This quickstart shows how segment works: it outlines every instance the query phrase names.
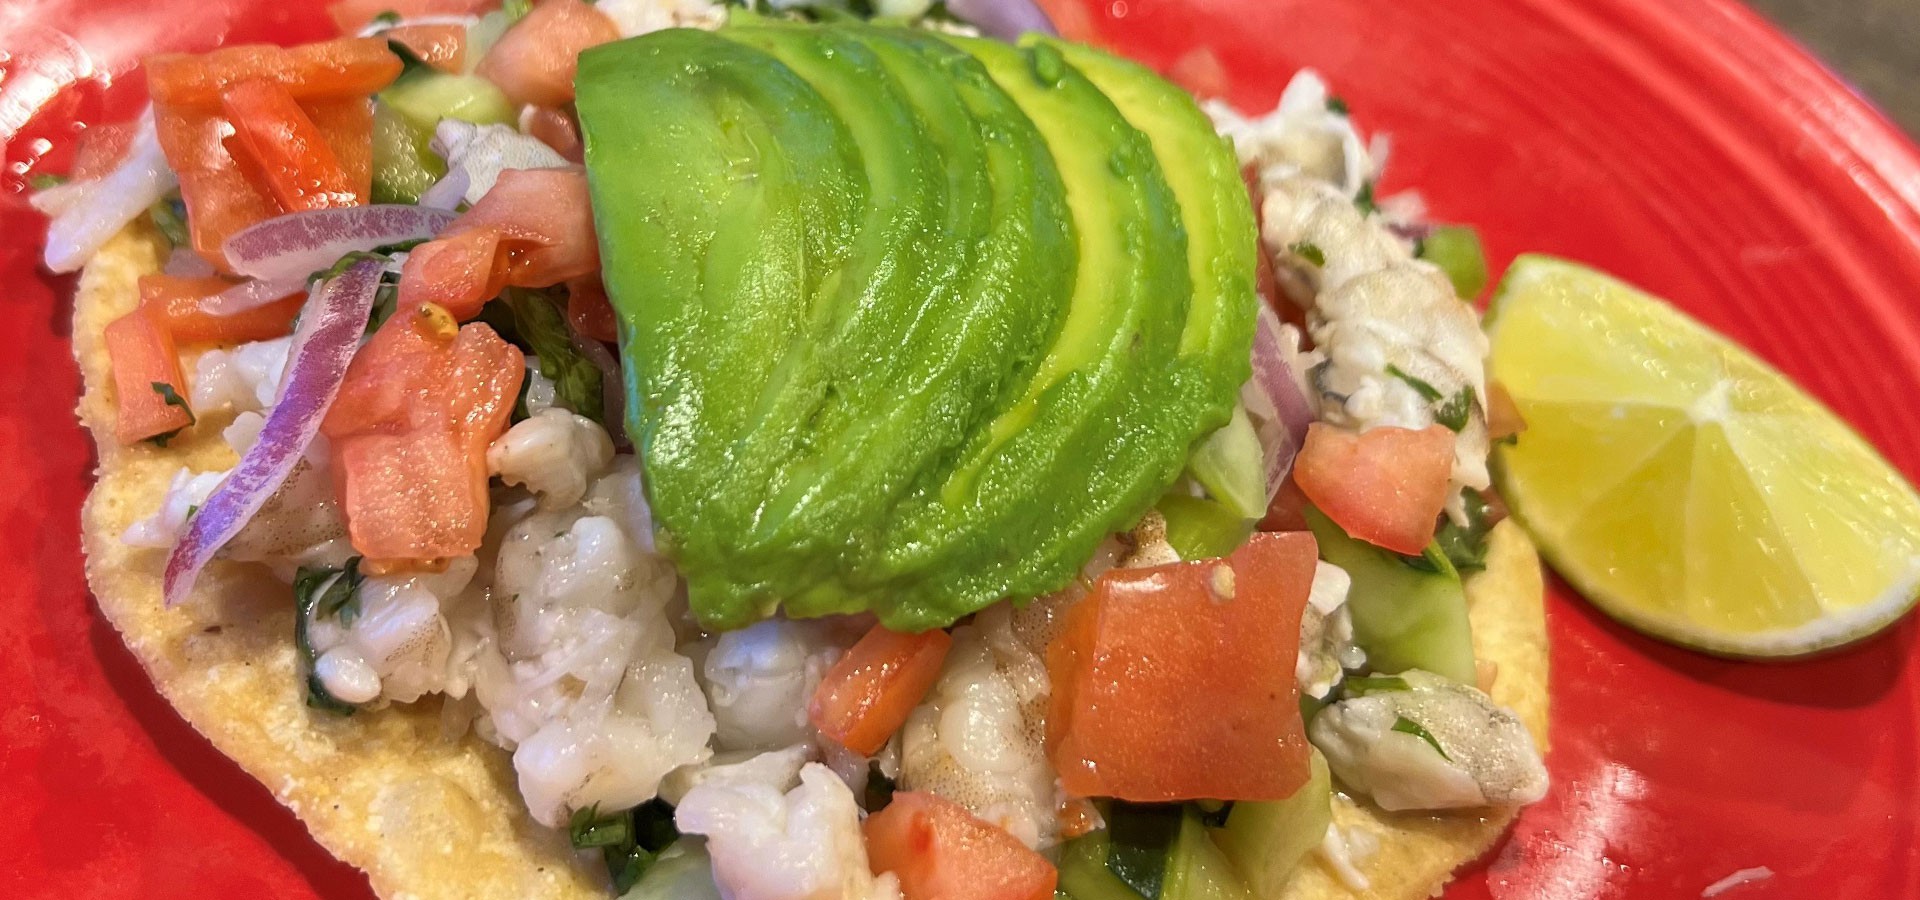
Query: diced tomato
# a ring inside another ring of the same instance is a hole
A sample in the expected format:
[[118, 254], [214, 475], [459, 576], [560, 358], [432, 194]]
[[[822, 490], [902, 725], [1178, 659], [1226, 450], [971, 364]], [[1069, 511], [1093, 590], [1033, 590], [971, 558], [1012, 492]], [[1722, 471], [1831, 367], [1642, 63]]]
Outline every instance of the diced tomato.
[[415, 248], [404, 262], [399, 287], [398, 302], [403, 308], [431, 302], [443, 307], [458, 320], [466, 321], [478, 314], [482, 306], [505, 288], [508, 271], [508, 256], [499, 250], [500, 236], [494, 229], [475, 229], [432, 240]]
[[[117, 396], [116, 436], [121, 443], [129, 445], [173, 433], [192, 424], [194, 416], [185, 405], [186, 387], [174, 342], [164, 329], [140, 308], [112, 321], [104, 330], [104, 338], [111, 365]], [[169, 403], [169, 392], [181, 402]]]
[[322, 425], [334, 452], [336, 488], [347, 520], [349, 540], [358, 553], [383, 566], [429, 563], [475, 552], [485, 532], [488, 508], [486, 448], [506, 427], [524, 372], [524, 355], [482, 323], [458, 327], [444, 310], [429, 305], [398, 310], [355, 355], [339, 394]]
[[327, 13], [343, 34], [355, 34], [383, 13], [391, 12], [405, 19], [439, 15], [479, 15], [500, 8], [499, 0], [340, 0], [327, 6]]
[[422, 24], [395, 27], [382, 32], [381, 36], [404, 46], [423, 62], [440, 71], [457, 74], [464, 71], [467, 28], [457, 24]]
[[228, 236], [248, 226], [280, 213], [276, 203], [253, 187], [227, 150], [223, 138], [231, 131], [227, 121], [217, 113], [154, 107], [160, 145], [179, 179], [194, 249], [214, 265], [225, 268], [222, 246]]
[[334, 208], [358, 205], [360, 201], [352, 190], [346, 173], [320, 130], [285, 88], [268, 81], [247, 81], [230, 87], [222, 97], [222, 110], [234, 127], [237, 142], [251, 162], [250, 171], [259, 177], [254, 186], [273, 197], [283, 211]]
[[368, 202], [371, 194], [373, 107], [369, 99], [357, 97], [338, 100], [305, 102], [302, 106], [325, 137], [330, 148], [345, 174], [349, 188], [362, 204]]
[[229, 344], [272, 339], [289, 334], [306, 298], [304, 293], [296, 293], [280, 300], [231, 315], [210, 315], [202, 309], [203, 301], [233, 285], [231, 281], [217, 277], [195, 277], [154, 274], [140, 277], [139, 284], [142, 307], [176, 342], [189, 345], [211, 343]]
[[543, 0], [507, 31], [479, 63], [476, 72], [494, 82], [515, 103], [551, 107], [563, 106], [573, 100], [578, 54], [592, 46], [617, 40], [620, 35], [613, 21], [584, 0]]
[[928, 792], [896, 792], [887, 807], [869, 816], [863, 824], [870, 869], [876, 874], [892, 872], [899, 878], [903, 900], [1052, 900], [1059, 874], [1054, 866], [1007, 831], [973, 816], [967, 809], [950, 800]]
[[584, 172], [576, 168], [503, 171], [492, 189], [441, 233], [441, 237], [415, 248], [403, 269], [398, 293], [401, 304], [436, 302], [462, 320], [477, 314], [484, 302], [498, 294], [502, 286], [545, 287], [598, 273], [599, 260]]
[[1047, 666], [1052, 685], [1047, 726], [1049, 750], [1067, 795], [1151, 802], [1194, 799], [1275, 800], [1288, 796], [1309, 777], [1309, 751], [1298, 706], [1295, 670], [1301, 617], [1317, 561], [1317, 546], [1310, 533], [1257, 534], [1226, 559], [1111, 570], [1095, 582], [1092, 593], [1067, 611], [1063, 632], [1047, 649]]
[[576, 333], [591, 339], [610, 343], [618, 340], [617, 321], [603, 284], [597, 276], [586, 276], [567, 281], [568, 291], [567, 315]]
[[136, 129], [132, 123], [116, 123], [110, 124], [89, 126], [80, 139], [69, 174], [72, 179], [78, 181], [91, 180], [104, 176], [116, 168], [125, 157]]
[[582, 163], [584, 159], [584, 150], [576, 122], [565, 111], [548, 107], [531, 106], [526, 108], [521, 117], [522, 130], [546, 144], [566, 159], [574, 163]]
[[876, 625], [826, 672], [809, 705], [809, 719], [821, 733], [863, 756], [873, 756], [904, 723], [910, 713], [935, 683], [951, 645], [951, 635], [938, 629], [919, 634], [899, 633]]
[[1282, 482], [1269, 505], [1266, 515], [1258, 524], [1258, 530], [1270, 532], [1305, 531], [1309, 528], [1304, 510], [1309, 504], [1297, 485], [1291, 478], [1285, 478]]
[[1453, 460], [1454, 432], [1437, 423], [1420, 431], [1395, 427], [1376, 427], [1359, 433], [1322, 423], [1313, 423], [1293, 467], [1293, 479], [1307, 500], [1351, 536], [1406, 555], [1421, 554], [1433, 538], [1447, 494]]
[[265, 81], [281, 85], [299, 102], [367, 97], [390, 84], [400, 73], [403, 65], [383, 40], [376, 38], [343, 38], [289, 48], [266, 45], [241, 45], [219, 49], [205, 54], [160, 54], [146, 61], [149, 93], [156, 105], [212, 111], [219, 110], [223, 96], [232, 86], [249, 81]]

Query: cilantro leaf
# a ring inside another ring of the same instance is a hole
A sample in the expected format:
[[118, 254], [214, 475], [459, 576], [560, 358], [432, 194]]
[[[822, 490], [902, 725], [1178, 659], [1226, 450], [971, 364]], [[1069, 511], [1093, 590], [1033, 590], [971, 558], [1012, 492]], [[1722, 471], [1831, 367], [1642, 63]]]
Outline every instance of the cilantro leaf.
[[604, 419], [602, 372], [574, 344], [569, 327], [557, 304], [548, 296], [538, 292], [510, 288], [502, 298], [511, 315], [518, 336], [538, 359], [541, 374], [554, 382], [557, 402], [575, 413], [598, 422]]
[[1288, 248], [1290, 252], [1300, 257], [1316, 267], [1324, 267], [1326, 263], [1325, 253], [1319, 246], [1313, 243], [1304, 241], [1291, 244]]
[[176, 247], [190, 245], [190, 232], [187, 224], [184, 204], [177, 192], [170, 196], [157, 201], [148, 208], [147, 215], [154, 226]]
[[1360, 697], [1375, 693], [1395, 691], [1407, 691], [1412, 689], [1405, 679], [1397, 676], [1355, 676], [1346, 678], [1342, 684], [1345, 697]]
[[616, 813], [601, 814], [597, 805], [575, 811], [569, 822], [569, 839], [575, 849], [600, 849], [617, 894], [624, 894], [649, 870], [660, 854], [680, 836], [673, 820], [673, 807], [656, 798], [634, 808]]
[[151, 389], [162, 398], [166, 405], [180, 407], [187, 415], [189, 421], [186, 425], [145, 439], [161, 448], [166, 448], [171, 440], [182, 431], [196, 423], [197, 419], [187, 401], [181, 397], [172, 385], [166, 382], [150, 382]]
[[311, 643], [310, 632], [311, 623], [321, 618], [336, 618], [344, 625], [350, 625], [359, 613], [358, 592], [364, 578], [359, 570], [361, 557], [353, 557], [341, 568], [303, 566], [297, 570], [293, 584], [296, 602], [295, 643], [306, 671], [307, 703], [310, 707], [342, 716], [351, 715], [358, 707], [339, 699], [329, 692], [314, 670], [318, 655]]
[[1425, 741], [1444, 759], [1451, 762], [1451, 758], [1437, 740], [1426, 729], [1416, 722], [1403, 716], [1398, 716], [1391, 730], [1397, 732], [1413, 735]]
[[1492, 509], [1484, 494], [1467, 487], [1463, 490], [1462, 497], [1466, 521], [1465, 525], [1457, 524], [1450, 516], [1443, 519], [1435, 537], [1435, 543], [1456, 569], [1463, 572], [1483, 570], [1486, 565], [1487, 541], [1492, 525], [1491, 520]]

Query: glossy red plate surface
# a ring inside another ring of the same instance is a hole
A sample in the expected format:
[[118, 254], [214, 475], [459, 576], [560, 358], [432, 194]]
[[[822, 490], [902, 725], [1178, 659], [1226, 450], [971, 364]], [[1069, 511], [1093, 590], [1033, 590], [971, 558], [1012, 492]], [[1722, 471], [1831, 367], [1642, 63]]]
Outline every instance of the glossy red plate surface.
[[[1202, 86], [1225, 84], [1247, 110], [1267, 109], [1296, 67], [1320, 68], [1368, 128], [1394, 138], [1388, 191], [1418, 186], [1439, 218], [1480, 225], [1496, 266], [1527, 249], [1587, 260], [1664, 295], [1768, 357], [1855, 423], [1910, 476], [1920, 465], [1920, 155], [1879, 116], [1779, 35], [1729, 0], [1057, 0], [1062, 22]], [[40, 224], [13, 196], [25, 164], [46, 153], [55, 165], [79, 123], [127, 115], [140, 90], [128, 73], [140, 53], [249, 40], [295, 42], [327, 33], [319, 3], [233, 0], [53, 2], [10, 0], [0, 20], [0, 131], [8, 167], [0, 200], [0, 307], [10, 323], [0, 369], [0, 829], [0, 897], [365, 897], [365, 880], [311, 843], [299, 823], [171, 713], [91, 605], [82, 577], [76, 518], [91, 467], [90, 446], [70, 415], [79, 380], [67, 352], [69, 281], [36, 270]], [[1770, 666], [1715, 661], [1655, 644], [1614, 626], [1554, 583], [1549, 610], [1553, 647], [1552, 793], [1447, 896], [1509, 900], [1691, 897], [1735, 870], [1766, 865], [1776, 876], [1726, 892], [1727, 898], [1920, 897], [1915, 799], [1920, 743], [1914, 621], [1848, 652], [1815, 662]]]

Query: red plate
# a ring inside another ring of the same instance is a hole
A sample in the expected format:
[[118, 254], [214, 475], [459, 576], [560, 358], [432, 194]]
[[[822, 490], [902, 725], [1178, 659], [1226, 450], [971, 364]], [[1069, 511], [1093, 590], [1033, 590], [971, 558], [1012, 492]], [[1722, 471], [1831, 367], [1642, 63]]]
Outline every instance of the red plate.
[[[1832, 76], [1732, 0], [1056, 0], [1064, 23], [1205, 87], [1224, 85], [1247, 110], [1267, 109], [1297, 66], [1320, 68], [1369, 129], [1393, 135], [1389, 191], [1418, 186], [1439, 218], [1480, 225], [1496, 266], [1527, 249], [1589, 261], [1666, 296], [1769, 358], [1854, 422], [1910, 476], [1920, 467], [1920, 169], [1920, 154]], [[0, 13], [0, 127], [11, 183], [0, 195], [0, 271], [13, 348], [0, 359], [0, 532], [9, 551], [0, 560], [0, 847], [0, 897], [365, 897], [365, 880], [312, 844], [297, 821], [172, 714], [91, 607], [82, 578], [75, 517], [91, 468], [89, 444], [70, 414], [79, 383], [66, 342], [70, 280], [37, 275], [39, 223], [12, 195], [24, 161], [60, 153], [79, 122], [125, 114], [140, 92], [127, 73], [139, 53], [246, 40], [295, 42], [327, 33], [318, 3], [182, 0], [159, 12], [142, 0], [33, 4]], [[1914, 804], [1920, 759], [1920, 698], [1913, 669], [1914, 620], [1858, 648], [1815, 662], [1767, 666], [1716, 661], [1651, 643], [1610, 624], [1555, 583], [1549, 609], [1553, 646], [1552, 794], [1524, 814], [1511, 839], [1447, 895], [1454, 898], [1691, 898], [1732, 871], [1766, 865], [1775, 877], [1728, 891], [1727, 898], [1920, 897], [1920, 852]]]

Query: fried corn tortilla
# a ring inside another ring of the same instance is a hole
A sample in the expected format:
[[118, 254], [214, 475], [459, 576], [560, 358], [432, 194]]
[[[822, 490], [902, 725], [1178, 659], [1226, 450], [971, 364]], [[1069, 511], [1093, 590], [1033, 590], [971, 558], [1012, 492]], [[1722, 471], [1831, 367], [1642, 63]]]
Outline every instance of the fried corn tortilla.
[[[564, 834], [536, 825], [520, 800], [508, 754], [468, 731], [447, 737], [438, 698], [341, 718], [307, 708], [292, 639], [294, 608], [287, 588], [257, 565], [216, 564], [207, 569], [190, 600], [172, 611], [162, 606], [160, 584], [164, 552], [126, 547], [119, 537], [131, 523], [154, 512], [179, 466], [202, 470], [230, 467], [236, 458], [219, 436], [229, 417], [208, 415], [162, 449], [146, 443], [124, 448], [113, 436], [115, 397], [101, 335], [106, 324], [138, 304], [137, 277], [160, 270], [164, 243], [141, 225], [116, 237], [86, 266], [75, 298], [74, 351], [86, 382], [78, 416], [95, 437], [100, 468], [81, 516], [89, 582], [100, 606], [166, 699], [193, 726], [289, 807], [331, 853], [367, 872], [375, 891], [385, 898], [606, 898], [610, 892], [596, 866], [580, 865]], [[1498, 667], [1492, 697], [1517, 712], [1543, 748], [1547, 737], [1547, 654], [1539, 560], [1527, 538], [1510, 523], [1493, 533], [1487, 571], [1468, 582], [1476, 654]], [[1378, 898], [1425, 898], [1449, 880], [1454, 869], [1489, 849], [1512, 819], [1512, 811], [1439, 815], [1388, 813], [1336, 800], [1335, 821], [1344, 829], [1362, 828], [1376, 836], [1380, 849], [1358, 865]], [[1317, 858], [1308, 860], [1297, 875], [1287, 897], [1306, 899], [1355, 897]]]

